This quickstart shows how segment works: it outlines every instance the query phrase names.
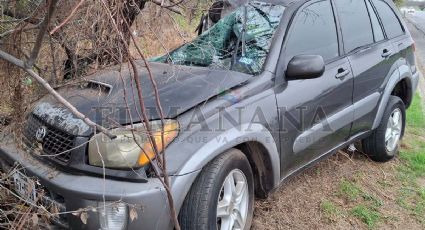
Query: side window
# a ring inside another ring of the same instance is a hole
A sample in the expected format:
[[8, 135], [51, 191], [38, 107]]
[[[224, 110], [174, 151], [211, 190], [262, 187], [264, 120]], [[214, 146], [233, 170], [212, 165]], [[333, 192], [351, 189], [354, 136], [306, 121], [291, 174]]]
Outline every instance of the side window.
[[332, 7], [329, 0], [314, 3], [306, 7], [299, 12], [292, 24], [286, 48], [286, 56], [290, 59], [295, 56], [302, 54], [321, 55], [326, 61], [339, 56], [338, 45], [338, 41], [335, 22]]
[[399, 36], [404, 34], [404, 31], [396, 15], [393, 10], [392, 10], [388, 4], [381, 0], [373, 0], [373, 4], [374, 4], [381, 19], [386, 33], [389, 39]]
[[372, 25], [374, 37], [376, 42], [383, 40], [384, 40], [384, 35], [380, 24], [376, 14], [374, 10], [369, 1], [370, 0], [366, 0], [366, 2], [370, 17]]
[[344, 48], [347, 53], [352, 51], [357, 48], [373, 43], [373, 35], [371, 23], [369, 17], [364, 0], [335, 0], [337, 10], [341, 25], [341, 29], [343, 37], [344, 44]]

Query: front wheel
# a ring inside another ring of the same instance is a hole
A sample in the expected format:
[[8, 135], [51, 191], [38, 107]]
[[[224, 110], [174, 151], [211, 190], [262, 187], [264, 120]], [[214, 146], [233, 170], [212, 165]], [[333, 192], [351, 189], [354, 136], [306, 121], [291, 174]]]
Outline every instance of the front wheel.
[[194, 230], [207, 229], [216, 230], [249, 229], [251, 224], [253, 213], [254, 193], [253, 174], [249, 163], [245, 155], [240, 151], [236, 149], [232, 149], [217, 157], [204, 168], [193, 184], [184, 202], [179, 215], [179, 219], [182, 229]]
[[399, 144], [404, 132], [405, 124], [405, 106], [403, 102], [400, 98], [395, 96], [391, 96], [386, 109], [384, 112], [383, 117], [381, 123], [376, 130], [374, 130], [371, 136], [367, 138], [362, 141], [362, 146], [364, 151], [372, 160], [380, 162], [385, 162], [391, 160], [398, 153], [399, 149]]

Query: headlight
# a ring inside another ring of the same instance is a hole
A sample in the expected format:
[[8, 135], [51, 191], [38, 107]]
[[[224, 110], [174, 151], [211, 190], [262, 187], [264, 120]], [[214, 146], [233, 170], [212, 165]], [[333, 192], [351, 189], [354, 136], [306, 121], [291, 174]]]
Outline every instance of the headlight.
[[[139, 168], [146, 165], [150, 162], [149, 159], [155, 158], [155, 152], [145, 127], [144, 124], [138, 124], [133, 126], [134, 130], [134, 136], [129, 127], [111, 130], [112, 134], [116, 135], [116, 138], [112, 140], [102, 133], [96, 134], [90, 139], [88, 152], [90, 165], [102, 167], [102, 157], [105, 167], [110, 168]], [[169, 143], [177, 137], [179, 126], [177, 121], [173, 120], [165, 120], [163, 128], [164, 132], [161, 136], [162, 126], [161, 121], [151, 121], [150, 123], [152, 134], [158, 148], [158, 151], [162, 151]], [[161, 146], [163, 142], [165, 146]]]

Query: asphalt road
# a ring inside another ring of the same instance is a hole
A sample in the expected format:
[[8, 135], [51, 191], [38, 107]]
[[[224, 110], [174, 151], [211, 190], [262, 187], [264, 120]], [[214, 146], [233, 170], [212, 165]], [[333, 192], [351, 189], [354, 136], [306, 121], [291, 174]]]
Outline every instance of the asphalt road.
[[[416, 46], [416, 54], [419, 68], [425, 76], [425, 12], [416, 12], [415, 14], [411, 14], [407, 15], [406, 21], [407, 21], [408, 28], [415, 42]], [[425, 109], [425, 82], [422, 77], [419, 84], [418, 91], [421, 96]]]
[[425, 11], [421, 12], [417, 12], [413, 14], [407, 14], [406, 17], [409, 30], [416, 44], [416, 53], [417, 57], [422, 64], [423, 67], [425, 67]]
[[407, 17], [413, 22], [419, 26], [417, 27], [419, 27], [425, 31], [425, 11], [419, 11], [412, 14], [406, 14], [406, 18]]

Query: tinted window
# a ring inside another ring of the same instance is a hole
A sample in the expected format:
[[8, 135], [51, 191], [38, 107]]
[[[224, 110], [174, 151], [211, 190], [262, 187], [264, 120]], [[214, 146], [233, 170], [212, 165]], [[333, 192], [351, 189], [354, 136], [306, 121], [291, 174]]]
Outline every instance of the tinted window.
[[390, 39], [398, 36], [404, 34], [403, 28], [402, 27], [394, 12], [389, 6], [388, 4], [380, 0], [373, 0], [373, 2], [382, 21], [385, 31], [387, 35]]
[[339, 18], [340, 18], [342, 34], [343, 34], [344, 48], [346, 52], [350, 52], [355, 49], [359, 47], [367, 45], [373, 43], [373, 36], [372, 29], [369, 17], [364, 0], [338, 0], [335, 1], [338, 12]]
[[370, 17], [373, 29], [373, 33], [374, 35], [375, 41], [380, 41], [384, 39], [384, 35], [380, 24], [376, 14], [374, 10], [369, 1], [370, 0], [366, 0], [366, 2]]
[[334, 58], [339, 55], [338, 48], [338, 42], [334, 17], [330, 1], [322, 1], [311, 4], [298, 13], [296, 18], [292, 24], [286, 50], [286, 55], [291, 58], [297, 55], [304, 54], [321, 55], [326, 60]]

